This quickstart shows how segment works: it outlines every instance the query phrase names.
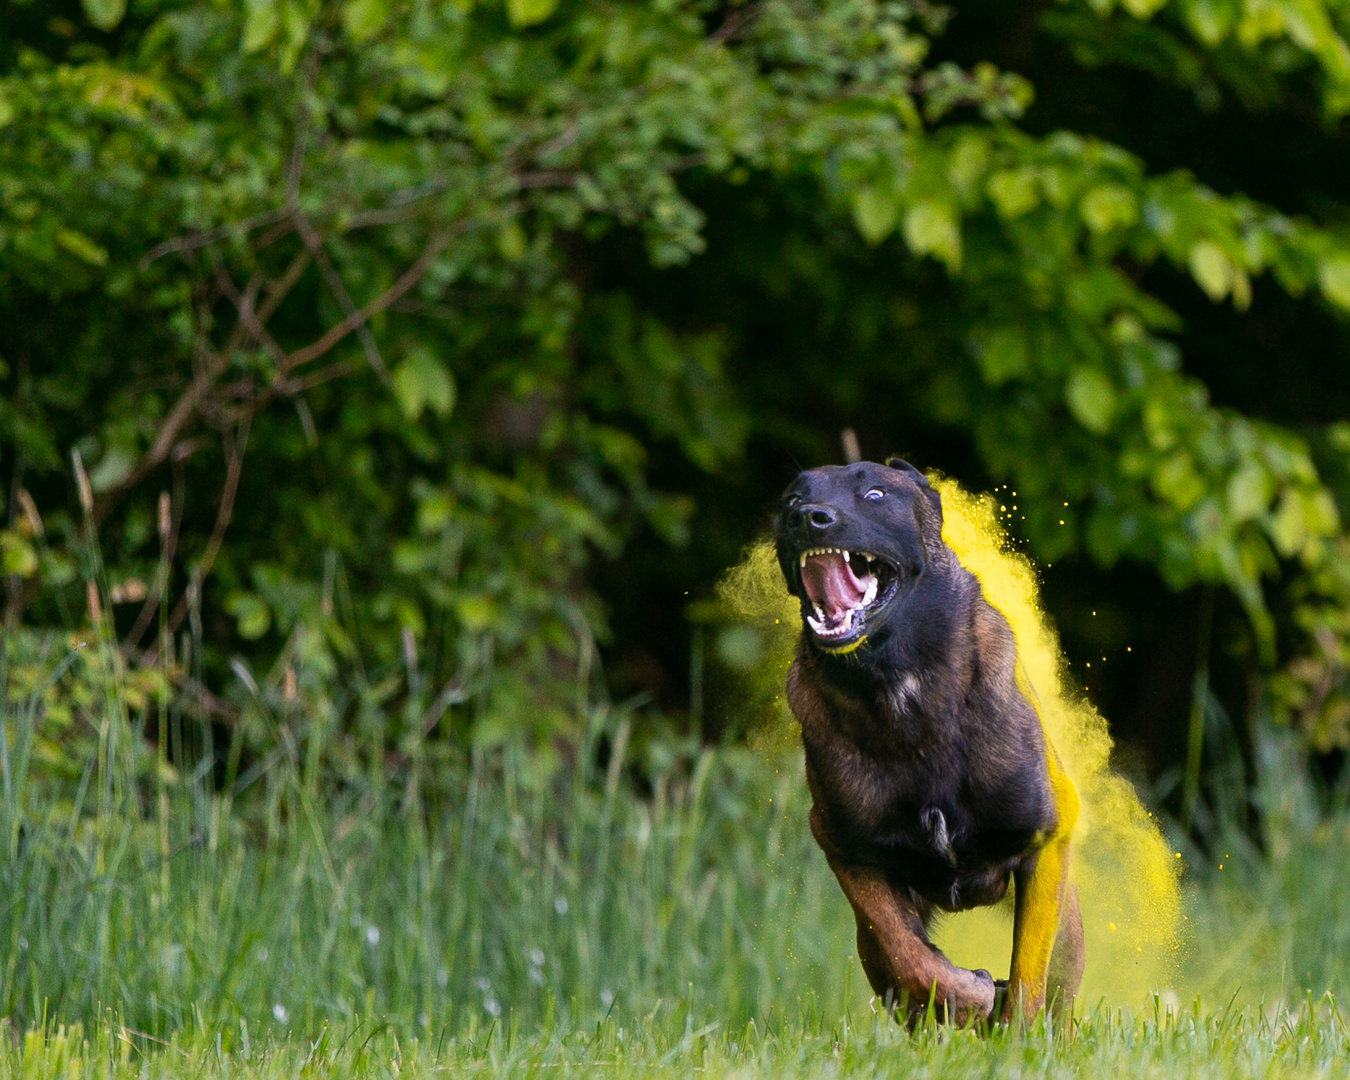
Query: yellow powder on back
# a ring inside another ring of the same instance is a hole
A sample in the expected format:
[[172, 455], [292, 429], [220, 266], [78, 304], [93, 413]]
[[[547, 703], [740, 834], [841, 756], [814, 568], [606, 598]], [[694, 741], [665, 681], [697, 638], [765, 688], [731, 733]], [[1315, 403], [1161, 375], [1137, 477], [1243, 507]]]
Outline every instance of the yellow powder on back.
[[[932, 476], [929, 480], [941, 494], [944, 516], [943, 539], [980, 582], [987, 600], [1008, 620], [1016, 642], [1020, 683], [1079, 793], [1082, 805], [1075, 832], [1074, 871], [1083, 916], [1087, 962], [1080, 1000], [1089, 1005], [1103, 998], [1109, 1003], [1137, 1003], [1148, 993], [1174, 985], [1177, 977], [1181, 911], [1178, 861], [1129, 782], [1108, 767], [1112, 743], [1105, 721], [1091, 704], [1066, 684], [1065, 664], [1056, 636], [1042, 611], [1034, 568], [1026, 557], [1012, 550], [997, 517], [997, 505], [991, 497], [969, 494], [953, 481]], [[1011, 925], [1006, 911], [985, 909], [946, 918], [936, 938], [955, 963], [988, 968], [997, 978], [1007, 974]]]

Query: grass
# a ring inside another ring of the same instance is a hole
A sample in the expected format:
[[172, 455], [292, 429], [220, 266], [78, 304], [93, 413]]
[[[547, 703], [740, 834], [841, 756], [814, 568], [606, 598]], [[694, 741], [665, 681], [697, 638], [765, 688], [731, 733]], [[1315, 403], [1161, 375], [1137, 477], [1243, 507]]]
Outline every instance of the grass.
[[0, 1047], [0, 1073], [34, 1079], [50, 1077], [288, 1077], [548, 1076], [690, 1076], [748, 1078], [1038, 1076], [1246, 1078], [1343, 1077], [1350, 1066], [1350, 1036], [1330, 1005], [1315, 1002], [1275, 1019], [1251, 1008], [1212, 1014], [1133, 1015], [1127, 1010], [1098, 1010], [1081, 1019], [1069, 1036], [1050, 1034], [1042, 1025], [980, 1037], [973, 1033], [929, 1029], [910, 1035], [880, 1016], [839, 1017], [827, 1024], [810, 1015], [734, 1027], [693, 1015], [679, 1006], [627, 1022], [610, 1018], [585, 1027], [546, 1025], [527, 1032], [510, 1023], [450, 1036], [423, 1038], [368, 1024], [322, 1027], [314, 1038], [250, 1034], [246, 1023], [212, 1038], [188, 1031], [156, 1043], [111, 1021], [98, 1024], [87, 1037], [82, 1029], [41, 1029]]
[[598, 744], [583, 744], [571, 767], [548, 771], [508, 747], [457, 753], [406, 742], [396, 759], [356, 745], [338, 756], [324, 716], [268, 711], [260, 695], [254, 720], [272, 725], [274, 750], [250, 763], [225, 747], [226, 775], [161, 761], [121, 703], [110, 700], [82, 767], [65, 783], [37, 765], [45, 721], [36, 697], [9, 706], [0, 757], [0, 999], [13, 1039], [0, 1041], [3, 1075], [417, 1075], [720, 1074], [741, 1076], [1070, 1074], [1316, 1076], [1350, 1072], [1350, 1043], [1331, 996], [1345, 990], [1350, 941], [1350, 825], [1317, 812], [1301, 787], [1266, 785], [1267, 856], [1242, 846], [1191, 885], [1189, 958], [1178, 984], [1151, 1001], [1088, 1003], [1068, 1039], [1036, 1029], [979, 1037], [947, 1030], [908, 1034], [876, 1013], [854, 956], [852, 918], [806, 829], [806, 794], [797, 757], [728, 748], [675, 756], [645, 794], [632, 788], [624, 718], [593, 711], [589, 730], [609, 748], [606, 767], [589, 768]]

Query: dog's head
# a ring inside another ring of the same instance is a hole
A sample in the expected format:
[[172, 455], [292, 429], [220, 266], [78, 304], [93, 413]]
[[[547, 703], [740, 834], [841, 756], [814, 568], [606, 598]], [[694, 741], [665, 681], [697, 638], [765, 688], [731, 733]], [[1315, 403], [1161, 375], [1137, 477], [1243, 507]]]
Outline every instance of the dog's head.
[[783, 495], [775, 531], [777, 554], [789, 591], [800, 600], [806, 636], [819, 649], [832, 654], [851, 653], [884, 636], [888, 622], [924, 572], [943, 551], [941, 498], [919, 471], [898, 457], [882, 465], [870, 462], [815, 468], [801, 473]]

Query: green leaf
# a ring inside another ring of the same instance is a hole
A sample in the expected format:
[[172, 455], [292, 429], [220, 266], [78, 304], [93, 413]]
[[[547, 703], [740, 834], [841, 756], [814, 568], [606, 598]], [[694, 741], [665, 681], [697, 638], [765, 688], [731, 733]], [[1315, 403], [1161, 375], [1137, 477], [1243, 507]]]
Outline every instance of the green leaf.
[[60, 246], [89, 265], [101, 267], [106, 265], [109, 257], [107, 252], [90, 238], [75, 230], [63, 227], [56, 231], [56, 240]]
[[428, 348], [419, 346], [411, 350], [394, 372], [392, 378], [395, 395], [406, 416], [417, 419], [427, 407], [440, 416], [448, 415], [454, 406], [456, 391], [452, 376], [441, 360]]
[[89, 473], [89, 482], [93, 491], [101, 493], [115, 488], [130, 474], [136, 463], [136, 455], [129, 447], [113, 446], [108, 449], [99, 462]]
[[1227, 493], [1230, 512], [1234, 519], [1239, 522], [1253, 519], [1266, 510], [1273, 491], [1273, 483], [1267, 471], [1258, 464], [1249, 463], [1235, 473], [1230, 479]]
[[1340, 518], [1336, 503], [1330, 492], [1324, 489], [1311, 492], [1305, 492], [1303, 496], [1305, 519], [1311, 532], [1320, 536], [1333, 536], [1340, 528]]
[[1172, 455], [1154, 471], [1151, 479], [1155, 492], [1177, 509], [1184, 512], [1190, 509], [1205, 492], [1204, 481], [1197, 472], [1189, 454], [1183, 451]]
[[524, 230], [516, 219], [512, 218], [502, 225], [497, 234], [497, 243], [498, 251], [507, 262], [517, 262], [525, 255], [528, 240]]
[[464, 629], [472, 633], [482, 632], [490, 628], [499, 615], [497, 604], [491, 596], [484, 593], [465, 593], [458, 598], [455, 604], [456, 613]]
[[1308, 523], [1305, 517], [1303, 501], [1295, 490], [1287, 490], [1281, 499], [1277, 510], [1270, 520], [1268, 526], [1268, 531], [1279, 553], [1286, 557], [1292, 556], [1302, 549], [1308, 537]]
[[1324, 295], [1327, 299], [1341, 308], [1350, 311], [1350, 256], [1339, 254], [1322, 260], [1318, 268], [1318, 283]]
[[250, 53], [260, 50], [269, 44], [277, 33], [278, 21], [277, 0], [246, 0], [246, 16], [241, 45], [243, 52]]
[[1167, 4], [1167, 0], [1121, 0], [1123, 7], [1137, 19], [1148, 19], [1157, 11]]
[[37, 554], [30, 542], [14, 529], [0, 530], [0, 575], [16, 575], [23, 578], [31, 577], [37, 570], [39, 563]]
[[976, 359], [982, 374], [987, 382], [993, 385], [1001, 385], [1011, 378], [1025, 373], [1028, 367], [1028, 348], [1025, 334], [1017, 329], [1004, 328], [993, 332], [975, 351]]
[[1185, 18], [1197, 37], [1208, 46], [1213, 47], [1225, 38], [1231, 30], [1233, 20], [1239, 9], [1236, 3], [1226, 3], [1222, 0], [1191, 0], [1185, 7]]
[[235, 619], [239, 635], [246, 640], [257, 640], [266, 634], [271, 627], [272, 619], [271, 613], [266, 603], [256, 595], [248, 592], [236, 591], [229, 596], [225, 603], [225, 610]]
[[1193, 278], [1206, 294], [1215, 302], [1222, 300], [1233, 287], [1235, 279], [1235, 269], [1227, 255], [1219, 245], [1209, 240], [1203, 240], [1196, 243], [1190, 251], [1189, 265]]
[[960, 270], [962, 251], [960, 229], [950, 208], [944, 204], [933, 200], [925, 200], [910, 208], [905, 216], [903, 228], [907, 244], [916, 255], [930, 254], [944, 263], [953, 273]]
[[512, 25], [517, 28], [523, 28], [541, 23], [549, 17], [557, 7], [558, 0], [507, 0], [508, 16]]
[[388, 18], [388, 0], [349, 0], [343, 10], [343, 25], [349, 37], [358, 44], [370, 39], [381, 30]]
[[1116, 406], [1116, 390], [1105, 374], [1095, 368], [1079, 367], [1074, 370], [1066, 385], [1065, 394], [1067, 403], [1072, 414], [1088, 430], [1100, 434], [1108, 430], [1114, 417]]
[[82, 5], [89, 20], [98, 28], [106, 31], [115, 28], [123, 19], [126, 9], [126, 0], [82, 0]]
[[878, 244], [890, 234], [894, 228], [898, 217], [897, 201], [889, 189], [878, 186], [868, 186], [854, 193], [852, 204], [854, 222], [866, 242], [873, 245]]
[[1105, 184], [1094, 188], [1085, 195], [1080, 206], [1080, 211], [1084, 221], [1092, 232], [1100, 234], [1119, 228], [1129, 227], [1138, 220], [1138, 207], [1134, 194], [1121, 184]]
[[1000, 171], [989, 178], [986, 189], [998, 212], [1002, 217], [1010, 219], [1018, 217], [1032, 210], [1040, 202], [1040, 183], [1037, 171], [1029, 167], [1024, 169]]

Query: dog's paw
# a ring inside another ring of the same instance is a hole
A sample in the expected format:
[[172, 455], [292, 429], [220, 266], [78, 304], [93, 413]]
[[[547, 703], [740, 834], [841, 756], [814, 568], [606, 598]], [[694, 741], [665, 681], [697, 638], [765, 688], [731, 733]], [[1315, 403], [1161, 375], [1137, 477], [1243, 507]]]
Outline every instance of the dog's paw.
[[988, 1020], [994, 1009], [996, 989], [994, 980], [987, 970], [975, 969], [964, 973], [966, 977], [962, 981], [949, 1005], [953, 1022], [959, 1026]]

